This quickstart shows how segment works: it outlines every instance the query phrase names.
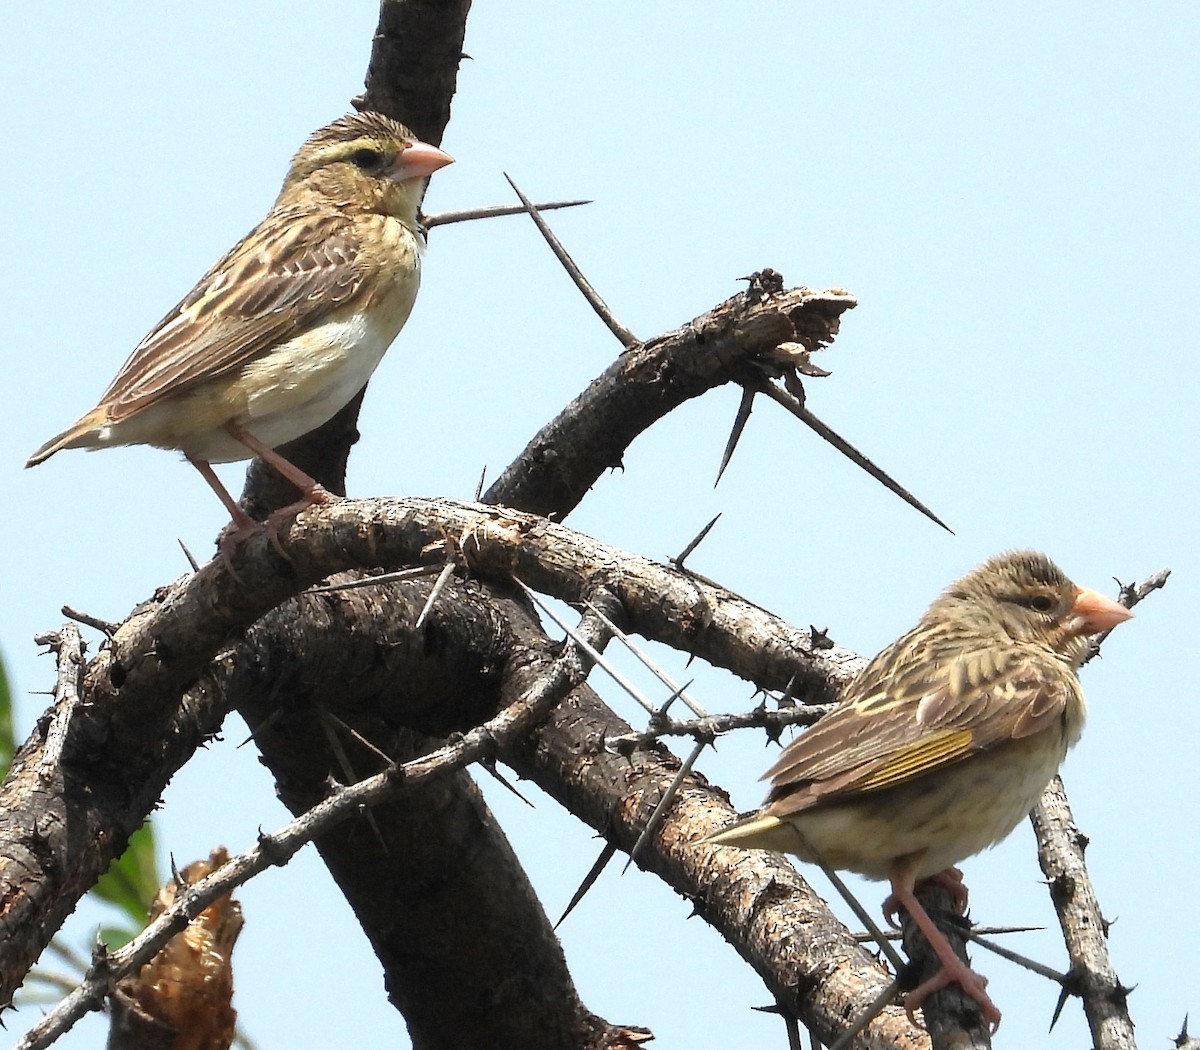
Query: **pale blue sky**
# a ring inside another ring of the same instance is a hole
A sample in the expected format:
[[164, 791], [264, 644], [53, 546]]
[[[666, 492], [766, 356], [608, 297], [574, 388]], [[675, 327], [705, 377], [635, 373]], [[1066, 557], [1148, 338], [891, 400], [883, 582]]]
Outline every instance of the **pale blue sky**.
[[[1084, 673], [1092, 720], [1065, 773], [1112, 938], [1143, 1046], [1162, 1046], [1197, 1002], [1190, 960], [1200, 926], [1195, 907], [1193, 628], [1198, 619], [1196, 363], [1199, 8], [1192, 4], [822, 5], [610, 4], [476, 3], [445, 147], [458, 161], [433, 180], [429, 210], [508, 201], [505, 170], [533, 197], [582, 196], [596, 203], [552, 221], [603, 296], [640, 337], [678, 325], [739, 289], [738, 276], [772, 265], [792, 284], [847, 287], [861, 299], [808, 391], [814, 411], [891, 471], [956, 529], [953, 538], [926, 522], [769, 403], [758, 408], [722, 486], [711, 485], [738, 395], [726, 390], [689, 405], [632, 446], [623, 471], [604, 477], [569, 524], [653, 558], [674, 554], [714, 512], [725, 515], [692, 564], [796, 623], [827, 626], [838, 642], [872, 653], [910, 625], [939, 588], [986, 556], [1013, 545], [1043, 547], [1079, 582], [1106, 589], [1169, 564], [1176, 574]], [[175, 537], [202, 555], [225, 516], [195, 472], [164, 451], [69, 452], [26, 474], [25, 456], [93, 403], [137, 340], [270, 205], [290, 155], [308, 132], [343, 112], [360, 89], [377, 12], [371, 3], [215, 2], [180, 8], [128, 4], [12, 9], [0, 42], [7, 163], [0, 170], [7, 250], [0, 315], [10, 382], [0, 472], [10, 505], [1, 569], [0, 639], [27, 734], [54, 675], [31, 635], [57, 625], [64, 602], [113, 621], [185, 568]], [[534, 431], [609, 362], [617, 349], [525, 220], [507, 219], [434, 231], [417, 311], [372, 383], [348, 477], [352, 494], [470, 495], [483, 464], [498, 471]], [[612, 871], [563, 927], [564, 944], [585, 1003], [611, 1020], [651, 1027], [662, 1047], [786, 1046], [780, 1022], [748, 1010], [770, 1001], [759, 980], [654, 877]], [[385, 1002], [378, 966], [311, 851], [241, 891], [247, 925], [235, 957], [240, 1018], [261, 1046], [407, 1046], [403, 1023]], [[222, 842], [236, 852], [286, 818], [236, 721], [171, 785], [158, 823], [163, 846], [183, 864]], [[599, 850], [591, 834], [543, 797], [531, 812], [483, 783], [552, 914], [557, 915]], [[1028, 827], [965, 868], [979, 922], [1054, 925]], [[992, 957], [976, 956], [1006, 1019], [995, 1046], [1075, 1049], [1089, 1040], [1076, 1003], [1047, 1037], [1057, 989]], [[748, 809], [770, 753], [752, 738], [725, 741], [701, 767]], [[752, 704], [746, 685], [712, 673], [695, 690], [710, 711]], [[1056, 935], [1014, 937], [1014, 948], [1066, 968]], [[91, 1017], [62, 1046], [99, 1046], [104, 1025]], [[99, 919], [89, 909], [67, 926], [78, 942]], [[36, 1013], [6, 1017], [13, 1038]], [[872, 910], [884, 891], [863, 887]], [[221, 470], [239, 488], [240, 466]]]

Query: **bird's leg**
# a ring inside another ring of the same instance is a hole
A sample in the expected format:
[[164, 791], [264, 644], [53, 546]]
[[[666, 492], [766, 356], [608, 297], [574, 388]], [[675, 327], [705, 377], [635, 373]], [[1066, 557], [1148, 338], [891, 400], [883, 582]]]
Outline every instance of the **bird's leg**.
[[257, 524], [243, 509], [231, 495], [220, 480], [208, 461], [185, 454], [187, 459], [199, 472], [216, 494], [231, 515], [233, 525], [239, 530], [251, 530], [256, 528]]
[[236, 440], [247, 447], [259, 458], [270, 465], [282, 476], [293, 484], [303, 495], [303, 500], [297, 502], [306, 507], [318, 503], [332, 502], [336, 498], [317, 482], [269, 446], [263, 443], [241, 425], [231, 421], [225, 424], [225, 430]]
[[[969, 892], [964, 883], [961, 870], [955, 867], [951, 867], [919, 881], [935, 883], [946, 891], [952, 898], [952, 905], [957, 915], [966, 915], [969, 899]], [[882, 906], [885, 918], [895, 926], [899, 927], [898, 915], [900, 903], [892, 893], [884, 901]]]
[[[987, 979], [972, 970], [962, 961], [913, 893], [914, 881], [909, 870], [899, 866], [892, 875], [892, 892], [884, 903], [884, 916], [892, 920], [901, 908], [906, 911], [928, 942], [942, 965], [939, 971], [905, 996], [904, 1005], [910, 1020], [916, 1023], [914, 1014], [929, 995], [951, 983], [958, 983], [969, 996], [978, 1004], [984, 1020], [994, 1030], [1000, 1025], [1001, 1013], [986, 992]], [[945, 886], [957, 901], [965, 898], [965, 886], [957, 869], [949, 869], [932, 877], [946, 886], [944, 876], [957, 883], [957, 887]], [[951, 873], [957, 873], [956, 881]]]
[[218, 549], [220, 558], [232, 575], [237, 579], [237, 574], [232, 567], [232, 557], [238, 546], [259, 530], [260, 526], [236, 501], [221, 482], [208, 461], [185, 454], [187, 459], [201, 474], [230, 513], [232, 520], [230, 525], [223, 530], [218, 542]]
[[302, 494], [301, 499], [271, 513], [266, 520], [267, 532], [278, 550], [277, 532], [284, 522], [310, 506], [333, 502], [338, 498], [272, 448], [263, 443], [241, 425], [231, 421], [225, 424], [226, 431], [295, 486]]

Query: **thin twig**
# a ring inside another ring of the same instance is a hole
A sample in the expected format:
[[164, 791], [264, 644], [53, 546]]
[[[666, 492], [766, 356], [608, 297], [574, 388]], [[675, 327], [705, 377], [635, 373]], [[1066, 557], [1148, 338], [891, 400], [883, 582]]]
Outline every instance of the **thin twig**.
[[78, 628], [73, 624], [63, 624], [58, 632], [36, 635], [35, 642], [51, 646], [56, 656], [56, 680], [51, 720], [45, 731], [45, 742], [39, 764], [42, 777], [50, 777], [59, 765], [73, 715], [80, 706], [86, 648]]
[[757, 391], [750, 387], [744, 387], [736, 416], [724, 450], [714, 484], [714, 488], [718, 485], [730, 461], [751, 414], [754, 398]]
[[782, 406], [812, 429], [824, 440], [926, 517], [953, 535], [953, 531], [929, 508], [861, 452], [824, 423], [794, 397], [771, 383], [764, 383], [761, 389], [768, 396]]
[[[1164, 587], [1171, 573], [1170, 568], [1162, 568], [1137, 584], [1127, 585], [1115, 579], [1119, 589], [1118, 601], [1127, 608], [1132, 609], [1154, 591]], [[1083, 663], [1087, 663], [1098, 656], [1102, 645], [1115, 628], [1111, 628], [1092, 639]]]
[[627, 350], [641, 343], [636, 336], [619, 321], [585, 276], [539, 213], [539, 207], [531, 203], [506, 172], [504, 176], [519, 198], [553, 252], [596, 313]]
[[[526, 213], [528, 209], [523, 205], [496, 205], [477, 208], [448, 211], [422, 216], [421, 224], [427, 231], [439, 226], [473, 220], [507, 216]], [[592, 203], [590, 199], [541, 203], [531, 206], [540, 212], [586, 205]]]
[[1064, 984], [1059, 1009], [1069, 993], [1080, 995], [1096, 1050], [1128, 1050], [1136, 1045], [1126, 1001], [1129, 989], [1118, 980], [1108, 948], [1107, 928], [1083, 857], [1087, 840], [1075, 824], [1061, 779], [1055, 776], [1030, 815], [1038, 841], [1039, 862], [1046, 877], [1071, 964], [1069, 984]]
[[114, 636], [120, 625], [78, 610], [68, 605], [63, 605], [60, 612], [68, 618], [92, 628], [104, 634], [110, 638]]
[[779, 710], [770, 710], [761, 705], [752, 711], [717, 715], [689, 721], [668, 720], [645, 730], [606, 737], [606, 745], [615, 750], [629, 749], [647, 744], [662, 737], [675, 736], [689, 736], [698, 741], [708, 742], [729, 731], [745, 728], [762, 728], [774, 733], [786, 727], [812, 725], [837, 705], [833, 704], [808, 704]]
[[[1050, 894], [1072, 965], [1055, 1013], [1056, 1019], [1070, 993], [1080, 995], [1096, 1050], [1126, 1050], [1135, 1046], [1133, 1028], [1125, 1000], [1129, 990], [1119, 982], [1108, 948], [1107, 927], [1083, 856], [1088, 840], [1075, 824], [1061, 777], [1055, 776], [1030, 815], [1037, 839], [1039, 863], [1048, 880]], [[1130, 608], [1165, 585], [1171, 570], [1163, 568], [1136, 585], [1120, 585], [1120, 602]], [[1089, 660], [1098, 653], [1102, 635], [1088, 655]]]

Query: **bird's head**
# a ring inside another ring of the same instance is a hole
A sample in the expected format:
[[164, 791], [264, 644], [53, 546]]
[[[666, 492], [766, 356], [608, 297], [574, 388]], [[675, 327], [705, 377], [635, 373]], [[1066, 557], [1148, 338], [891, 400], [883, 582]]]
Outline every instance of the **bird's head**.
[[1087, 638], [1116, 626], [1134, 615], [1127, 608], [1092, 589], [1077, 586], [1046, 555], [1032, 551], [1012, 551], [993, 557], [951, 585], [931, 606], [930, 614], [949, 612], [972, 619], [979, 627], [999, 631], [1016, 641], [1045, 645], [1076, 666], [1085, 655]]
[[390, 215], [410, 225], [415, 221], [426, 177], [454, 160], [436, 147], [421, 141], [405, 126], [379, 113], [368, 112], [346, 115], [313, 133], [295, 154], [275, 207], [299, 202], [314, 196], [339, 209]]

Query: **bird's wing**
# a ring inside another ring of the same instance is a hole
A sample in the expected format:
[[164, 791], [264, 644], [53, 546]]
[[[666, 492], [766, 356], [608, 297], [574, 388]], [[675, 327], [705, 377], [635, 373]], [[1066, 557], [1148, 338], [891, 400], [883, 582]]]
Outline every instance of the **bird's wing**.
[[[773, 815], [782, 816], [815, 805], [905, 783], [980, 751], [1046, 730], [1060, 723], [1069, 705], [1078, 697], [1079, 684], [1069, 668], [1050, 654], [1026, 645], [944, 646], [919, 627], [878, 656], [851, 685], [844, 703], [789, 745], [765, 776], [773, 780], [768, 804]], [[953, 655], [938, 661], [937, 650], [953, 650]]]
[[193, 290], [140, 342], [100, 401], [112, 422], [123, 420], [163, 398], [225, 373], [313, 325], [324, 315], [351, 300], [362, 288], [370, 267], [351, 222], [338, 212], [301, 213], [282, 211], [273, 213], [211, 268]]

